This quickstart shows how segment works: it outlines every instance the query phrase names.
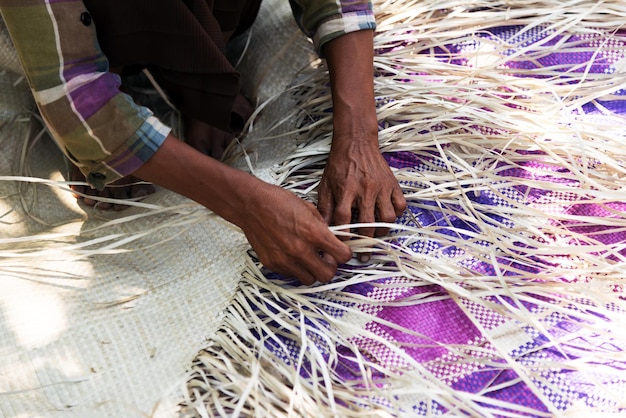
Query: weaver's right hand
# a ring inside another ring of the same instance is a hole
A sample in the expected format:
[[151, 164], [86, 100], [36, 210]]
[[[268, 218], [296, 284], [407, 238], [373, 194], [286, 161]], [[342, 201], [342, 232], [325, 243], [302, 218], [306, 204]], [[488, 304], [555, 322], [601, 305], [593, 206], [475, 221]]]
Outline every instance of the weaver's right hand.
[[150, 159], [135, 171], [136, 176], [191, 198], [242, 229], [264, 266], [277, 273], [298, 279], [304, 284], [311, 284], [317, 281], [326, 282], [333, 278], [339, 264], [348, 261], [352, 255], [349, 246], [335, 237], [314, 205], [277, 186], [268, 184], [249, 174], [231, 167], [201, 153], [170, 134], [163, 144]]
[[349, 246], [334, 236], [314, 205], [301, 199], [282, 188], [264, 183], [259, 183], [247, 198], [246, 216], [242, 217], [239, 225], [265, 267], [277, 273], [290, 277], [296, 277], [302, 284], [310, 285], [317, 281], [328, 282], [334, 277], [339, 264], [347, 262], [353, 255]]

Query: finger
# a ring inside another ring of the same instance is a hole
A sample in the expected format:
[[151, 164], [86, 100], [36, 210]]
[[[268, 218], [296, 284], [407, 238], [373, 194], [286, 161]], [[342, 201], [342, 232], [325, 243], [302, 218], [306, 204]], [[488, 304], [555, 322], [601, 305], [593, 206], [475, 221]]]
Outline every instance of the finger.
[[311, 250], [306, 256], [300, 255], [298, 260], [291, 258], [287, 265], [282, 268], [278, 267], [274, 268], [267, 266], [270, 270], [288, 277], [294, 277], [300, 281], [303, 285], [311, 285], [317, 281], [324, 283], [329, 282], [334, 276], [337, 269], [337, 265], [332, 256], [321, 254], [319, 252]]
[[[359, 223], [371, 223], [375, 222], [374, 205], [369, 202], [363, 202], [359, 208]], [[369, 237], [373, 237], [375, 233], [375, 227], [361, 227], [358, 234]], [[371, 253], [359, 253], [358, 258], [360, 262], [368, 262], [371, 257]]]
[[[119, 200], [125, 200], [129, 198], [130, 193], [133, 186], [130, 184], [124, 184], [121, 182], [118, 183], [114, 183], [112, 187], [110, 187], [112, 198]], [[115, 203], [110, 206], [116, 211], [120, 211], [128, 208], [130, 206], [120, 203]]]
[[310, 273], [307, 269], [299, 265], [295, 265], [292, 267], [293, 275], [290, 277], [294, 277], [299, 280], [301, 284], [306, 285], [311, 285], [315, 283], [317, 279], [314, 275]]
[[395, 211], [396, 217], [400, 217], [403, 214], [407, 207], [407, 203], [405, 198], [399, 185], [392, 190], [391, 198]]
[[[100, 198], [115, 198], [115, 196], [112, 188], [108, 187], [107, 187], [103, 190], [98, 192], [97, 195]], [[103, 202], [102, 200], [98, 200], [94, 207], [97, 209], [102, 210], [109, 210], [113, 208], [114, 204], [107, 202]]]
[[328, 188], [320, 184], [320, 186], [318, 189], [318, 198], [317, 209], [327, 225], [331, 225], [333, 218], [333, 211], [334, 199]]
[[305, 261], [305, 268], [314, 276], [316, 280], [322, 283], [326, 283], [332, 280], [336, 273], [338, 264], [333, 257], [324, 253], [320, 254], [317, 252], [313, 252]]
[[[333, 215], [334, 225], [347, 225], [351, 223], [352, 215], [352, 203], [353, 199], [349, 196], [345, 196], [340, 203], [335, 206]], [[343, 241], [347, 240], [349, 238], [344, 236], [340, 236], [339, 239]], [[349, 228], [340, 230], [344, 232], [349, 232]]]
[[[70, 168], [69, 180], [73, 182], [85, 182], [85, 177], [75, 165]], [[77, 199], [83, 199], [83, 196], [80, 194], [85, 194], [86, 190], [89, 186], [81, 185], [72, 185], [70, 187], [73, 192], [73, 196]]]
[[388, 235], [390, 230], [390, 228], [386, 227], [379, 227], [375, 229], [375, 234], [374, 236], [378, 238], [379, 237], [383, 237]]
[[[359, 215], [358, 218], [359, 223], [372, 223], [376, 221], [375, 212], [375, 208], [374, 204], [369, 201], [364, 201], [358, 208]], [[375, 232], [375, 227], [369, 227], [359, 227], [359, 234], [369, 237], [373, 237]]]
[[337, 260], [332, 256], [326, 253], [322, 252], [320, 255], [324, 261], [325, 262], [334, 270], [336, 271], [338, 264]]
[[[390, 196], [383, 197], [379, 197], [377, 204], [377, 221], [385, 223], [394, 223], [397, 217], [396, 215], [396, 211]], [[389, 228], [385, 227], [380, 227], [376, 229], [375, 236], [379, 237], [387, 235], [389, 232]]]
[[98, 192], [97, 190], [90, 187], [88, 187], [84, 190], [85, 198], [84, 196], [83, 201], [86, 205], [91, 206], [97, 205], [98, 201], [93, 197], [97, 197]]
[[304, 284], [310, 285], [316, 281], [327, 283], [334, 277], [337, 269], [337, 262], [329, 255], [320, 254], [319, 251], [312, 249], [305, 254], [299, 254], [299, 262], [294, 263], [298, 270], [298, 279]]
[[83, 198], [82, 194], [86, 194], [85, 193], [86, 186], [78, 185], [72, 185], [70, 187], [73, 193], [72, 193], [75, 198], [77, 199], [81, 199]]
[[287, 278], [296, 278], [301, 284], [306, 285], [312, 285], [316, 280], [314, 276], [306, 269], [297, 263], [284, 262], [288, 264], [281, 266], [282, 263], [275, 264], [267, 264], [263, 263], [266, 268]]
[[318, 252], [314, 251], [314, 247], [310, 245], [302, 246], [301, 243], [295, 243], [288, 251], [281, 251], [279, 247], [274, 249], [280, 251], [278, 255], [272, 256], [269, 254], [259, 254], [261, 261], [265, 267], [274, 272], [282, 275], [288, 278], [296, 278], [302, 285], [312, 285], [317, 279], [315, 273], [315, 267], [310, 267], [311, 260], [321, 259]]
[[[135, 184], [130, 184], [123, 187], [118, 188], [118, 192], [114, 193], [115, 198], [124, 200], [124, 199], [136, 201], [140, 200], [148, 195], [153, 194], [156, 190], [152, 184], [148, 183], [144, 183], [138, 179], [133, 179], [136, 181]], [[129, 205], [121, 204], [114, 204], [113, 209], [117, 211], [123, 210], [130, 207]]]
[[324, 257], [327, 261], [331, 259], [333, 264], [337, 265], [345, 263], [351, 259], [352, 255], [352, 251], [350, 247], [344, 242], [337, 237], [333, 235], [329, 230], [329, 235], [326, 239], [319, 244], [319, 247], [322, 252]]

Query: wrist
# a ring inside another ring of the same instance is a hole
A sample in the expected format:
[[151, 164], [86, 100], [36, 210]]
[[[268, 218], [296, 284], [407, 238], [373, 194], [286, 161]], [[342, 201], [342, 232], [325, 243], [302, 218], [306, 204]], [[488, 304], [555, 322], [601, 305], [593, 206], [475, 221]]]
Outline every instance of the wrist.
[[378, 121], [376, 111], [373, 104], [368, 109], [361, 106], [357, 108], [353, 107], [333, 107], [333, 134], [337, 137], [346, 137], [361, 138], [365, 140], [377, 140], [378, 136]]
[[367, 111], [350, 109], [350, 112], [345, 110], [341, 111], [333, 110], [333, 137], [332, 142], [333, 148], [339, 148], [346, 149], [346, 145], [352, 147], [357, 146], [360, 148], [365, 146], [378, 148], [379, 144], [378, 139], [378, 121], [374, 106]]
[[333, 108], [333, 120], [334, 138], [347, 138], [351, 141], [363, 141], [377, 144], [378, 128], [374, 90], [373, 71], [373, 32], [364, 30], [349, 33], [335, 39], [324, 46], [331, 84]]
[[231, 167], [201, 153], [174, 137], [170, 134], [164, 143], [150, 159], [134, 172], [137, 177], [161, 186], [187, 197], [199, 203], [231, 223], [240, 226], [245, 219], [245, 211], [250, 210], [248, 196], [255, 194], [263, 182], [250, 174]]

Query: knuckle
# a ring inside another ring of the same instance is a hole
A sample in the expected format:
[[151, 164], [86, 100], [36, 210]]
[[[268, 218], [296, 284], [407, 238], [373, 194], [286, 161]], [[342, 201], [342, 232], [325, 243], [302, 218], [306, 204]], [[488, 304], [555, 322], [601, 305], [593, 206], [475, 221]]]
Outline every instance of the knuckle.
[[386, 212], [382, 214], [381, 214], [380, 218], [382, 222], [389, 223], [391, 223], [395, 221], [397, 217], [397, 215], [393, 212]]
[[362, 235], [365, 236], [370, 237], [374, 236], [375, 229], [373, 228], [363, 228], [358, 232]]
[[387, 228], [380, 228], [376, 230], [375, 235], [377, 237], [381, 237], [385, 236], [389, 233], [389, 229]]
[[351, 217], [351, 210], [344, 207], [339, 207], [335, 209], [335, 219], [344, 222], [348, 222]]
[[374, 182], [370, 179], [363, 179], [360, 184], [361, 188], [363, 194], [367, 194], [371, 193], [374, 188]]
[[281, 256], [273, 257], [266, 260], [261, 259], [261, 261], [265, 267], [275, 272], [279, 273], [283, 273], [289, 270], [284, 267], [288, 267], [288, 263], [285, 262], [285, 258]]
[[307, 286], [311, 285], [315, 283], [315, 279], [307, 277], [299, 277], [298, 279], [303, 285], [307, 285]]
[[345, 263], [349, 261], [352, 257], [352, 250], [346, 245], [343, 253], [339, 259], [338, 261], [342, 263]]
[[324, 271], [320, 270], [317, 274], [316, 278], [319, 282], [326, 283], [330, 282], [334, 277], [335, 275], [335, 271], [331, 271], [331, 269], [324, 269], [327, 271]]
[[[308, 245], [301, 241], [297, 241], [292, 245], [286, 248], [284, 253], [286, 257], [284, 258], [294, 259], [298, 259], [302, 258], [302, 255], [306, 253], [306, 249], [308, 248]], [[309, 236], [311, 235], [306, 235]]]

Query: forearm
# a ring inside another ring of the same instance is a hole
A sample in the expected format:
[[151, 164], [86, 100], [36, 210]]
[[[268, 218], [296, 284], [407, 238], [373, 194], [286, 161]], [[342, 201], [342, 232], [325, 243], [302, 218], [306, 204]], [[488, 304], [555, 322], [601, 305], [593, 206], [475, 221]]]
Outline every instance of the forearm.
[[[318, 209], [328, 224], [344, 225], [354, 221], [353, 216], [355, 209], [358, 214], [356, 220], [360, 223], [370, 223], [377, 221], [388, 223], [393, 222], [405, 209], [406, 203], [398, 183], [382, 155], [379, 148], [378, 135], [378, 126], [373, 81], [373, 32], [369, 30], [360, 30], [336, 38], [324, 45], [324, 53], [327, 59], [329, 69], [333, 102], [333, 138], [325, 169], [318, 190]], [[380, 236], [388, 233], [386, 228], [365, 227], [358, 229], [360, 233], [367, 236]], [[362, 254], [361, 258], [364, 262], [369, 257]]]
[[374, 95], [373, 76], [373, 30], [362, 30], [348, 33], [329, 42], [324, 45], [324, 54], [326, 58], [329, 70], [333, 103], [333, 119], [334, 141], [361, 141], [378, 146], [377, 138], [378, 128]]
[[297, 277], [303, 284], [311, 284], [316, 280], [327, 282], [333, 277], [339, 264], [347, 261], [351, 256], [350, 248], [338, 240], [329, 230], [314, 206], [282, 188], [270, 185], [244, 172], [237, 170], [201, 153], [170, 135], [158, 151], [134, 173], [138, 177], [155, 183], [196, 201], [228, 221], [240, 227], [265, 267], [289, 277]]
[[245, 213], [248, 199], [255, 191], [260, 181], [249, 174], [226, 165], [201, 153], [174, 137], [170, 135], [158, 151], [144, 164], [134, 172], [136, 176], [144, 180], [152, 182], [189, 198], [201, 204], [228, 221], [241, 227], [241, 215]]

